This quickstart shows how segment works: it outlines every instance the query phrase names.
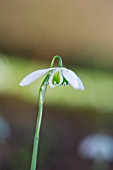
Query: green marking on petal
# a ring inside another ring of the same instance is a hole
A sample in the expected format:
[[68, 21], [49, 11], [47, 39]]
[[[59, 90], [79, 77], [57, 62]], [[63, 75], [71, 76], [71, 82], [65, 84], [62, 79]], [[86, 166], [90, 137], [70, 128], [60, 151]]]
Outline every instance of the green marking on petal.
[[53, 85], [55, 82], [55, 84], [59, 84], [60, 82], [60, 72], [59, 71], [55, 73], [54, 74], [52, 81]]
[[62, 85], [64, 85], [68, 86], [69, 84], [69, 83], [63, 76], [63, 80]]

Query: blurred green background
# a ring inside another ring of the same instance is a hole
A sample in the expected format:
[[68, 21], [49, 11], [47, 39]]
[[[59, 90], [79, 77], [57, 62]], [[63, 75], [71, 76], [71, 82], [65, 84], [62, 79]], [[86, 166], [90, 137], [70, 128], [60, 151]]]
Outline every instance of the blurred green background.
[[[77, 151], [79, 143], [88, 135], [98, 133], [108, 134], [113, 136], [113, 28], [113, 1], [108, 1], [70, 0], [66, 1], [62, 0], [54, 1], [50, 0], [42, 1], [29, 0], [17, 1], [12, 0], [10, 1], [0, 1], [0, 170], [25, 170], [30, 169], [31, 156], [38, 108], [38, 91], [44, 76], [27, 87], [20, 87], [19, 82], [29, 73], [38, 69], [48, 68], [54, 55], [59, 55], [62, 57], [64, 66], [74, 71], [81, 79], [85, 87], [85, 92], [75, 90], [71, 87], [56, 87], [52, 89], [48, 86], [45, 100], [42, 125], [41, 129], [38, 162], [38, 170], [85, 170], [83, 169], [91, 170], [93, 167], [93, 160], [83, 160]], [[109, 162], [109, 169], [113, 170], [113, 162]]]

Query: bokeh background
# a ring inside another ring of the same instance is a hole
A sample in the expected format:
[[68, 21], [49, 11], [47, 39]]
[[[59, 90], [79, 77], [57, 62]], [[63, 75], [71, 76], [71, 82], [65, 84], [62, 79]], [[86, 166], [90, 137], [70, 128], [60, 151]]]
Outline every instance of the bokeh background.
[[[0, 1], [0, 170], [26, 170], [30, 169], [30, 165], [35, 127], [38, 108], [38, 91], [43, 78], [26, 87], [19, 87], [19, 83], [24, 76], [35, 70], [49, 67], [51, 60], [54, 55], [59, 55], [62, 57], [64, 66], [76, 72], [83, 82], [85, 88], [84, 92], [74, 90], [72, 87], [56, 87], [52, 89], [48, 87], [45, 100], [42, 125], [41, 129], [38, 162], [38, 170], [92, 170], [94, 165], [94, 160], [82, 158], [78, 151], [78, 147], [81, 141], [89, 135], [98, 133], [113, 136], [113, 1], [107, 0], [104, 1], [100, 0], [96, 1], [84, 0], [45, 0], [19, 0], [21, 1], [13, 0]], [[113, 161], [108, 161], [109, 170], [113, 170]]]

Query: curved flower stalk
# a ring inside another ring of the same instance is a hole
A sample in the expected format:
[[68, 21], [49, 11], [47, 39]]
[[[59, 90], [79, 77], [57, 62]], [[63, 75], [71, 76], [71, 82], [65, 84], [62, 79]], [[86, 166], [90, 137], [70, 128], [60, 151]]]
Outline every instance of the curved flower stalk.
[[[62, 66], [62, 60], [60, 56], [54, 56], [54, 57], [51, 63], [50, 68], [38, 70], [33, 72], [28, 75], [21, 81], [19, 85], [22, 86], [26, 86], [30, 84], [36, 80], [37, 79], [46, 74], [47, 74], [44, 80], [41, 85], [39, 92], [39, 106], [38, 117], [36, 126], [36, 130], [34, 139], [34, 143], [33, 150], [31, 166], [31, 170], [36, 170], [37, 153], [38, 151], [39, 136], [41, 123], [43, 107], [44, 99], [47, 86], [49, 84], [51, 88], [53, 88], [58, 85], [59, 86], [66, 86], [70, 85], [75, 89], [85, 90], [82, 82], [78, 76], [72, 71]], [[59, 62], [59, 67], [53, 67], [56, 58]]]

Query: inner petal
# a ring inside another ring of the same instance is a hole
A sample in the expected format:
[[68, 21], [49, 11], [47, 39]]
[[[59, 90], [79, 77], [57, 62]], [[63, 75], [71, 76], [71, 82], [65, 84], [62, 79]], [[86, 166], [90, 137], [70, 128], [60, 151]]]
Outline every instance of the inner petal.
[[64, 76], [63, 79], [62, 85], [67, 86], [69, 85], [69, 83], [65, 78]]
[[55, 72], [52, 80], [52, 84], [56, 84], [54, 85], [58, 84], [57, 85], [62, 83], [63, 79], [61, 71], [56, 71], [58, 72]]

